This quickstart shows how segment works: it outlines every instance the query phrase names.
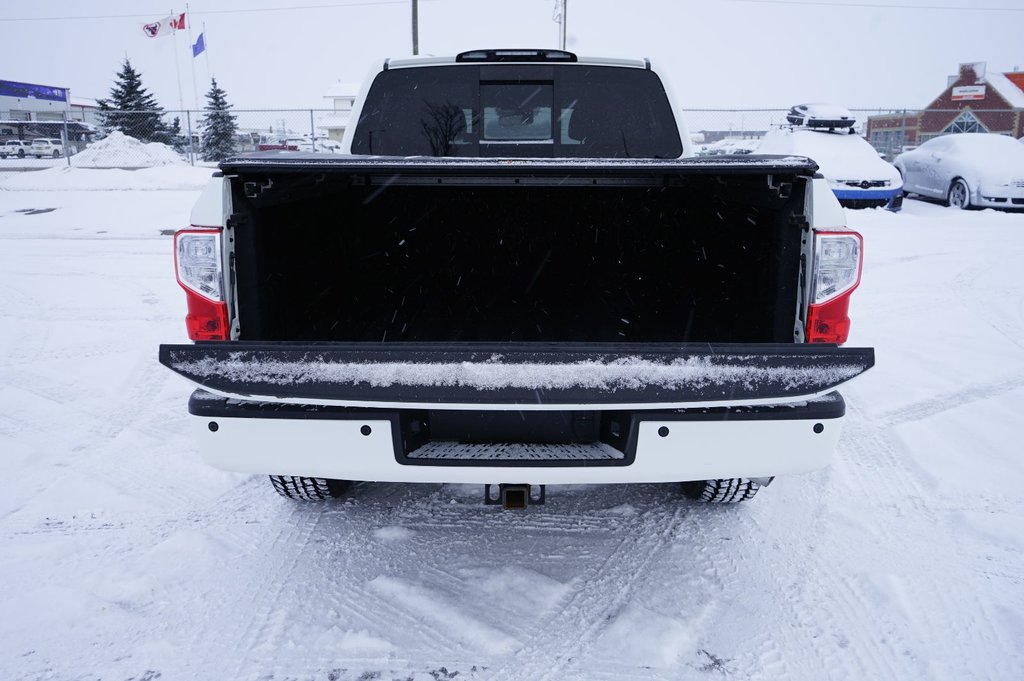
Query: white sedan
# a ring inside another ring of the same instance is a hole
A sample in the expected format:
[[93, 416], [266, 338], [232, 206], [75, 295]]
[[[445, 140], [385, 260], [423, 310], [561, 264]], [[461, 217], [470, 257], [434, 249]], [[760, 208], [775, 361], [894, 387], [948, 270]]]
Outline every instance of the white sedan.
[[893, 162], [903, 177], [905, 192], [943, 200], [949, 205], [965, 209], [973, 207], [987, 207], [1009, 209], [1024, 209], [1024, 146], [1011, 137], [987, 133], [961, 133], [941, 136], [927, 141], [917, 148], [899, 155]]

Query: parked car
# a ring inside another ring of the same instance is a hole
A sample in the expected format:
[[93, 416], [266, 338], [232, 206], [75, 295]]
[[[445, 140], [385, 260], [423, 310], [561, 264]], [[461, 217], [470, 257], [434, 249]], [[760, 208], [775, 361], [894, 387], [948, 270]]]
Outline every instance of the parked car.
[[63, 145], [60, 139], [50, 138], [37, 138], [32, 141], [31, 147], [29, 153], [37, 158], [49, 157], [58, 158], [64, 154], [64, 150]]
[[833, 192], [844, 207], [853, 208], [885, 207], [897, 212], [902, 206], [902, 180], [894, 166], [882, 159], [871, 145], [860, 136], [852, 133], [852, 128], [836, 131], [798, 127], [781, 127], [769, 131], [761, 140], [756, 153], [806, 156], [816, 162]]
[[342, 153], [342, 145], [339, 141], [327, 138], [317, 138], [316, 143], [318, 151], [322, 153]]
[[20, 158], [24, 158], [27, 153], [31, 153], [29, 143], [21, 140], [9, 140], [0, 146], [0, 158], [5, 159], [9, 156]]
[[941, 136], [927, 141], [915, 149], [899, 155], [893, 163], [904, 179], [904, 191], [926, 197], [943, 200], [949, 205], [961, 208], [986, 207], [1009, 209], [1024, 209], [1024, 147], [1010, 136], [987, 133], [961, 133]]
[[810, 103], [793, 106], [787, 116], [787, 121], [793, 125], [811, 128], [840, 129], [851, 129], [855, 122], [855, 118], [848, 109], [834, 105], [819, 103]]

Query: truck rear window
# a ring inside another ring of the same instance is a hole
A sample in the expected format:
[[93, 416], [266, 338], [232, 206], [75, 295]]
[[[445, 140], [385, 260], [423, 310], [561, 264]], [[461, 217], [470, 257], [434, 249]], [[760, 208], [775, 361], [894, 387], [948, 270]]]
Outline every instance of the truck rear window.
[[574, 65], [466, 65], [393, 69], [379, 73], [368, 92], [352, 141], [353, 154], [412, 156], [626, 158], [679, 158], [683, 148], [662, 82], [652, 71], [634, 68]]

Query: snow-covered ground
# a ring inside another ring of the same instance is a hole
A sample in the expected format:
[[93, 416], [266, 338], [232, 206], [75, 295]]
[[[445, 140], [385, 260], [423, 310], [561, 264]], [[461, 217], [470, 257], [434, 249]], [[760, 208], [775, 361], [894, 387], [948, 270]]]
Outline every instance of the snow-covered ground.
[[169, 231], [184, 224], [197, 191], [176, 177], [163, 192], [130, 189], [159, 183], [152, 178], [76, 169], [37, 177], [29, 188], [0, 177], [0, 450], [7, 478], [0, 500], [0, 679], [167, 679], [482, 679], [686, 679], [1017, 680], [1024, 668], [1024, 460], [1019, 417], [1024, 408], [1024, 215], [958, 211], [910, 200], [902, 213], [850, 211], [850, 223], [865, 235], [867, 264], [854, 304], [852, 345], [875, 346], [878, 366], [845, 391], [850, 413], [836, 465], [817, 474], [778, 479], [749, 504], [719, 509], [684, 502], [671, 484], [549, 489], [548, 504], [518, 514], [484, 507], [478, 487], [360, 483], [342, 504], [299, 504], [277, 497], [265, 479], [217, 472], [201, 463], [187, 428], [188, 385], [156, 363], [157, 344], [184, 340], [184, 299], [173, 280]]

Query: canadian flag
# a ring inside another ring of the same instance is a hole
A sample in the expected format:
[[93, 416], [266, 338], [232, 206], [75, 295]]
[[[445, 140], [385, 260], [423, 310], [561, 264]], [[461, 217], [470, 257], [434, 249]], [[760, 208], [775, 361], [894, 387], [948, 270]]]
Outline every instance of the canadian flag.
[[151, 38], [169, 36], [173, 31], [185, 29], [186, 25], [185, 12], [176, 16], [172, 15], [154, 22], [143, 24], [142, 29], [146, 36]]

